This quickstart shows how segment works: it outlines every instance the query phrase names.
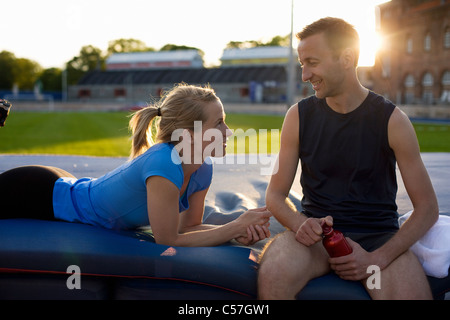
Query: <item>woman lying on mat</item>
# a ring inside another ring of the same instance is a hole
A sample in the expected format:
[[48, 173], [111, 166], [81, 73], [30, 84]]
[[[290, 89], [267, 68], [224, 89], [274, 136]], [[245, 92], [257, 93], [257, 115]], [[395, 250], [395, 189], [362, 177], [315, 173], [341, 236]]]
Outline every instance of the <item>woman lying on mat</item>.
[[215, 246], [234, 239], [243, 244], [252, 244], [269, 236], [268, 223], [271, 213], [264, 208], [250, 209], [234, 220], [221, 226], [203, 224], [204, 201], [212, 180], [212, 166], [209, 156], [224, 156], [227, 136], [231, 133], [225, 122], [225, 116], [222, 104], [212, 89], [185, 85], [179, 85], [172, 89], [154, 106], [149, 106], [135, 113], [129, 122], [133, 134], [130, 160], [107, 174], [97, 179], [89, 178], [78, 179], [62, 169], [44, 166], [28, 166], [12, 169], [0, 174], [0, 192], [2, 198], [0, 218], [25, 218], [69, 221], [90, 224], [112, 229], [130, 229], [150, 225], [157, 243], [174, 246]]

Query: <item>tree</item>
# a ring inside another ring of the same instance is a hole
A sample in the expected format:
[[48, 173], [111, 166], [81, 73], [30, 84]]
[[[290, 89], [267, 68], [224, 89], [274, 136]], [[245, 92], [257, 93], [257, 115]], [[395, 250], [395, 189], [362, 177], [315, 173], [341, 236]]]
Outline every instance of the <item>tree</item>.
[[16, 59], [15, 55], [12, 53], [7, 51], [4, 51], [0, 52], [0, 89], [7, 90], [11, 90], [13, 86], [14, 82], [14, 63]]
[[202, 50], [195, 47], [194, 47], [183, 45], [167, 44], [160, 48], [160, 51], [168, 51], [187, 50], [194, 50], [198, 51], [200, 56], [202, 57], [204, 56], [204, 52]]
[[108, 42], [107, 56], [109, 56], [114, 53], [134, 52], [138, 52], [155, 51], [155, 49], [147, 46], [143, 41], [135, 39], [129, 38], [131, 39], [125, 39], [121, 39], [113, 40]]
[[43, 71], [40, 76], [39, 79], [41, 81], [42, 85], [44, 91], [62, 91], [62, 70], [58, 68], [48, 68]]
[[235, 48], [242, 49], [252, 48], [256, 47], [273, 46], [289, 46], [290, 44], [290, 34], [283, 37], [284, 36], [276, 36], [267, 42], [263, 42], [260, 40], [237, 41], [231, 41], [227, 44], [226, 48], [229, 49]]
[[81, 47], [79, 55], [74, 57], [66, 64], [67, 72], [67, 81], [69, 85], [75, 84], [88, 72], [97, 69], [104, 69], [105, 59], [102, 55], [102, 51], [98, 48], [91, 45]]
[[0, 54], [0, 89], [7, 90], [11, 90], [15, 84], [22, 90], [32, 90], [39, 76], [42, 71], [42, 67], [35, 61], [23, 58], [17, 58], [13, 53], [6, 51], [2, 51]]
[[290, 34], [289, 34], [285, 36], [277, 36], [273, 37], [270, 41], [264, 44], [264, 46], [290, 46]]
[[246, 41], [231, 41], [227, 44], [226, 49], [246, 49], [250, 48], [257, 47], [261, 46], [261, 42], [253, 40], [250, 40]]
[[39, 76], [43, 69], [37, 62], [27, 59], [23, 58], [19, 58], [15, 60], [14, 67], [14, 83], [17, 84], [20, 89], [27, 90], [33, 90], [37, 80], [38, 80]]

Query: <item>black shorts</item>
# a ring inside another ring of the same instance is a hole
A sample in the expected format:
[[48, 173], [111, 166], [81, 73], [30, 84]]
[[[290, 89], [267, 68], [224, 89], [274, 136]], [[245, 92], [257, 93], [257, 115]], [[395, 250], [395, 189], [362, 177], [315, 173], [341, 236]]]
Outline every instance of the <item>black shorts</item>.
[[23, 166], [6, 171], [0, 174], [0, 219], [27, 218], [32, 219], [51, 220], [55, 220], [53, 210], [53, 188], [56, 181], [61, 177], [74, 177], [73, 175], [61, 169], [48, 166]]
[[[390, 231], [372, 232], [363, 232], [341, 231], [345, 236], [351, 239], [356, 242], [364, 249], [369, 252], [373, 251], [377, 249], [383, 245], [394, 235], [395, 235], [396, 231]], [[304, 211], [301, 213], [307, 217], [313, 217], [312, 215]]]
[[343, 232], [344, 236], [349, 238], [356, 242], [364, 249], [369, 252], [373, 251], [384, 245], [396, 232], [389, 231], [389, 232], [364, 233], [347, 232]]

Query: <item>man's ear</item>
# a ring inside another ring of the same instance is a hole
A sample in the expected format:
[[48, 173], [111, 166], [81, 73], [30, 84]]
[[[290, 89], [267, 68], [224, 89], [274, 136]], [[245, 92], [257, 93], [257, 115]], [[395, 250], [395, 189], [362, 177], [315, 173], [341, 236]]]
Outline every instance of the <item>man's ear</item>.
[[345, 68], [353, 68], [355, 67], [355, 63], [356, 57], [354, 50], [350, 49], [352, 48], [347, 48], [342, 51], [341, 58], [343, 62]]

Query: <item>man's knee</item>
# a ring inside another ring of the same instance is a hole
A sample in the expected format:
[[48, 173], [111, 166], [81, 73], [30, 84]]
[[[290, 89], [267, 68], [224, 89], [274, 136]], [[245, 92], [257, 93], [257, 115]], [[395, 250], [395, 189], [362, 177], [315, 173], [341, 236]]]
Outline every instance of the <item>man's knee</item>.
[[428, 281], [421, 265], [419, 261], [412, 251], [408, 250], [396, 259], [385, 269], [381, 271], [381, 283], [380, 290], [368, 290], [369, 294], [375, 299], [430, 299], [432, 296]]
[[324, 274], [329, 271], [329, 267], [325, 250], [320, 243], [307, 247], [299, 243], [295, 238], [295, 233], [288, 231], [274, 238], [266, 247], [263, 251], [259, 266], [258, 277], [258, 283], [260, 295], [269, 290], [276, 294], [277, 287], [292, 298], [310, 279]]
[[259, 258], [259, 267], [258, 269], [259, 277], [262, 278], [277, 276], [280, 273], [276, 271], [281, 267], [286, 266], [288, 257], [287, 254], [290, 246], [292, 246], [290, 238], [292, 238], [292, 232], [286, 230], [286, 232], [279, 234], [270, 241], [264, 248]]
[[287, 231], [278, 235], [270, 242], [264, 248], [259, 260], [258, 277], [258, 295], [260, 299], [291, 299], [295, 296], [295, 292], [293, 292], [293, 280], [298, 276], [296, 271], [295, 273], [295, 257], [292, 253], [293, 249], [296, 245], [295, 236], [291, 231]]
[[294, 231], [287, 231], [278, 235], [270, 242], [265, 247], [259, 259], [260, 267], [265, 265], [272, 264], [289, 267], [293, 266], [309, 268], [311, 266], [324, 265], [328, 267], [327, 256], [326, 252], [321, 243], [317, 243], [308, 247], [303, 245], [296, 240]]
[[292, 234], [294, 234], [290, 231], [286, 231], [277, 235], [265, 245], [259, 257], [259, 261], [258, 261], [260, 265], [265, 263], [267, 260], [271, 259], [274, 255], [278, 255], [283, 254], [285, 250], [283, 250], [287, 243], [291, 242], [292, 241], [288, 238], [292, 238]]

